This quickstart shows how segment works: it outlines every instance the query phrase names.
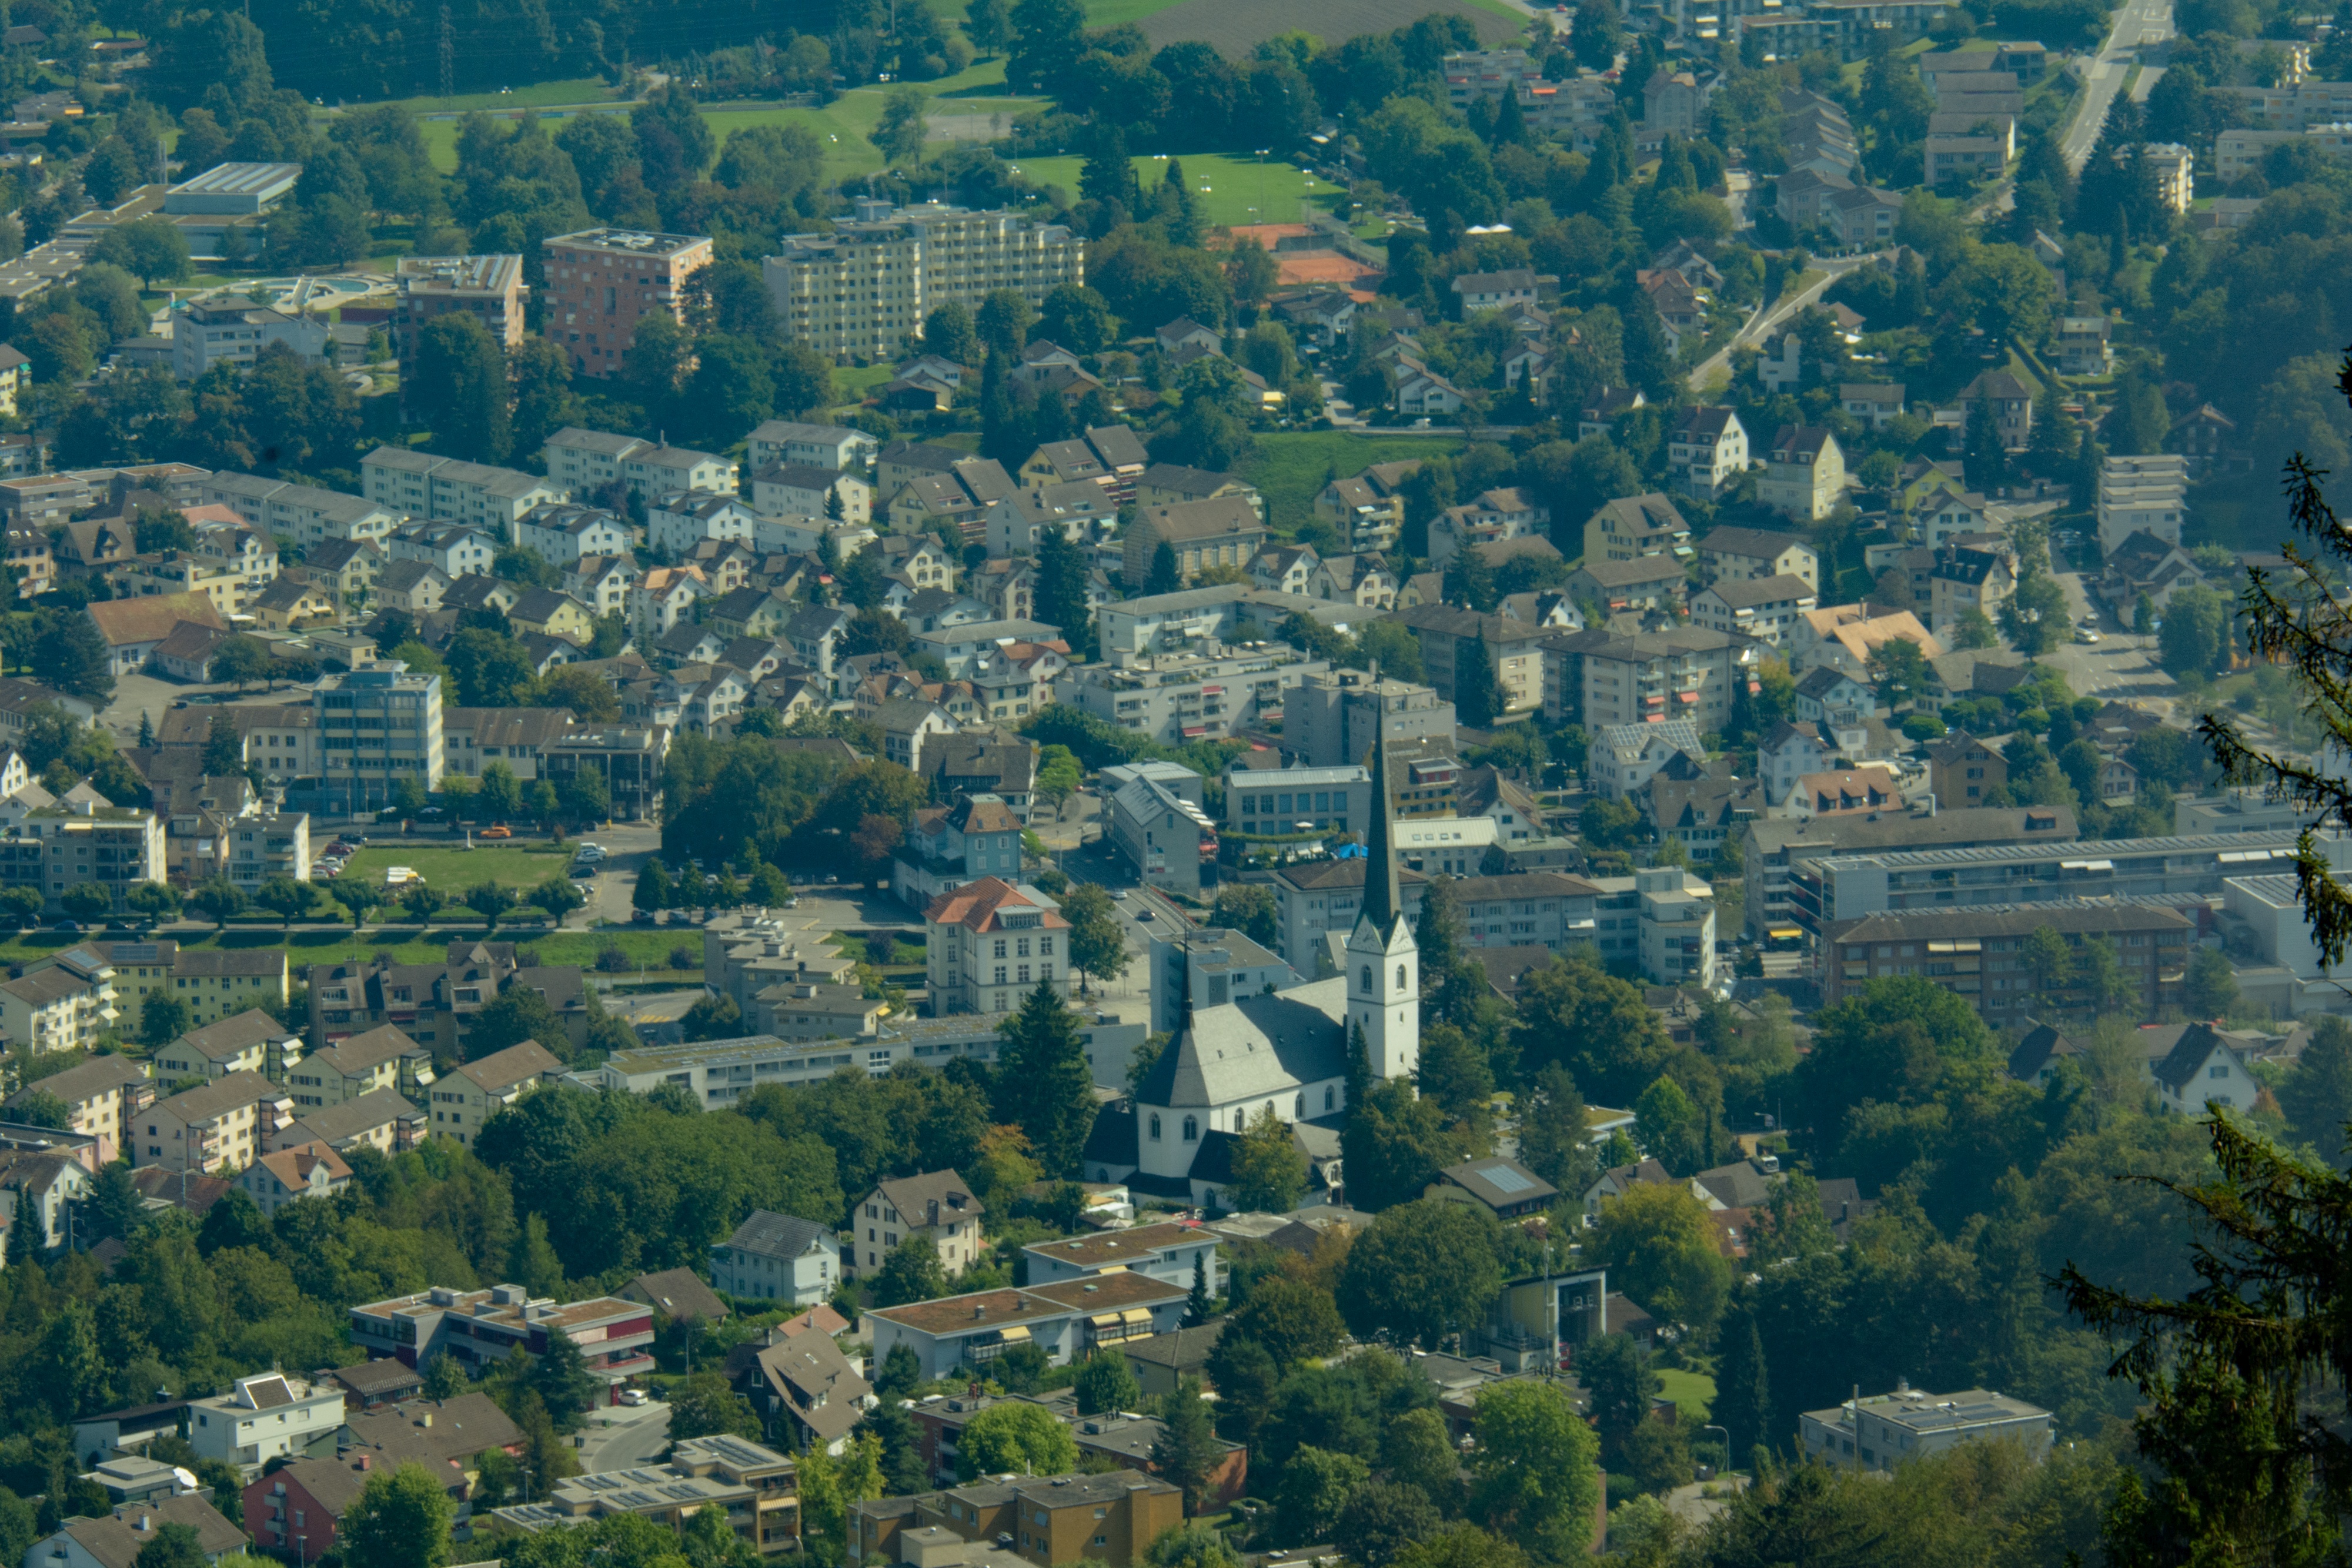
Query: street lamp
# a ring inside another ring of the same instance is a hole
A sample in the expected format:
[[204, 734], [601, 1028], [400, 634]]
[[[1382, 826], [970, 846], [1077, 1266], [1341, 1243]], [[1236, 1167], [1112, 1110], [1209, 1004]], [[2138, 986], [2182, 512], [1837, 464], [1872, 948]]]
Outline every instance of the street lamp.
[[1729, 1434], [1727, 1428], [1717, 1424], [1704, 1424], [1701, 1427], [1702, 1432], [1711, 1430], [1722, 1433], [1724, 1439], [1724, 1463], [1717, 1474], [1734, 1469]]

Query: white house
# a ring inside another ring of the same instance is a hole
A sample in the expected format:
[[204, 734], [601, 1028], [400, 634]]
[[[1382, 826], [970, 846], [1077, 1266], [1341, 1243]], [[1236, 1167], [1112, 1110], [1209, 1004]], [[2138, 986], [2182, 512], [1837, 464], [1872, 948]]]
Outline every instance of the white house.
[[2208, 1105], [2244, 1110], [2252, 1107], [2261, 1087], [2236, 1050], [2208, 1023], [2191, 1024], [2162, 1059], [2150, 1062], [2150, 1070], [2165, 1108], [2188, 1114], [2202, 1114]]
[[715, 1245], [710, 1251], [711, 1287], [722, 1294], [746, 1300], [789, 1301], [801, 1306], [827, 1301], [842, 1277], [841, 1247], [830, 1226], [763, 1209], [755, 1210], [724, 1242]]

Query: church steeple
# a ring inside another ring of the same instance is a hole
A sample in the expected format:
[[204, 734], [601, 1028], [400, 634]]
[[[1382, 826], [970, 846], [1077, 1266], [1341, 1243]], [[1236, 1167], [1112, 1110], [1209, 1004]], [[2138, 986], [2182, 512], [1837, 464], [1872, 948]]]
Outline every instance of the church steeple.
[[1372, 1076], [1380, 1078], [1411, 1077], [1418, 1064], [1418, 952], [1402, 898], [1385, 747], [1385, 708], [1376, 667], [1372, 673], [1374, 702], [1378, 703], [1370, 777], [1370, 819], [1367, 832], [1364, 891], [1360, 914], [1346, 946], [1349, 1023], [1362, 1031]]
[[1362, 915], [1372, 922], [1384, 939], [1391, 935], [1402, 913], [1402, 898], [1394, 850], [1393, 810], [1389, 785], [1385, 747], [1385, 703], [1379, 693], [1379, 674], [1373, 671], [1374, 698], [1378, 704], [1370, 776], [1370, 819], [1367, 838], [1367, 869]]

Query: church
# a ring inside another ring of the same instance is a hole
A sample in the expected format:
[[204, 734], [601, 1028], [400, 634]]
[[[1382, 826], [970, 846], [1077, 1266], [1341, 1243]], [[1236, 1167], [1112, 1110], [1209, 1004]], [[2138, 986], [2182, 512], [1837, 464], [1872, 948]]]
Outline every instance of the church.
[[1280, 991], [1202, 1008], [1186, 999], [1186, 1023], [1138, 1086], [1129, 1103], [1099, 1113], [1084, 1152], [1082, 1180], [1125, 1183], [1137, 1193], [1200, 1206], [1230, 1207], [1231, 1151], [1251, 1119], [1269, 1111], [1291, 1126], [1301, 1147], [1318, 1166], [1337, 1159], [1339, 1133], [1347, 1107], [1347, 1069], [1351, 1032], [1360, 1029], [1374, 1078], [1411, 1078], [1417, 1071], [1420, 1032], [1418, 951], [1401, 896], [1383, 726], [1373, 745], [1365, 894], [1356, 925], [1345, 943], [1344, 973]]

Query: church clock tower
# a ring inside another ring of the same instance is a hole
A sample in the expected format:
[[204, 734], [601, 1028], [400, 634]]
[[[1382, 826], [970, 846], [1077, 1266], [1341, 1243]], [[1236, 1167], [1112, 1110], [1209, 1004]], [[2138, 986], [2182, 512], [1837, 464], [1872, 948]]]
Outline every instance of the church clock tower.
[[1349, 1032], [1362, 1030], [1370, 1071], [1375, 1078], [1412, 1077], [1417, 1071], [1419, 1050], [1419, 961], [1417, 946], [1402, 909], [1385, 747], [1386, 699], [1379, 695], [1375, 671], [1375, 699], [1382, 705], [1376, 719], [1371, 773], [1371, 818], [1367, 839], [1366, 875], [1360, 913], [1346, 945]]

